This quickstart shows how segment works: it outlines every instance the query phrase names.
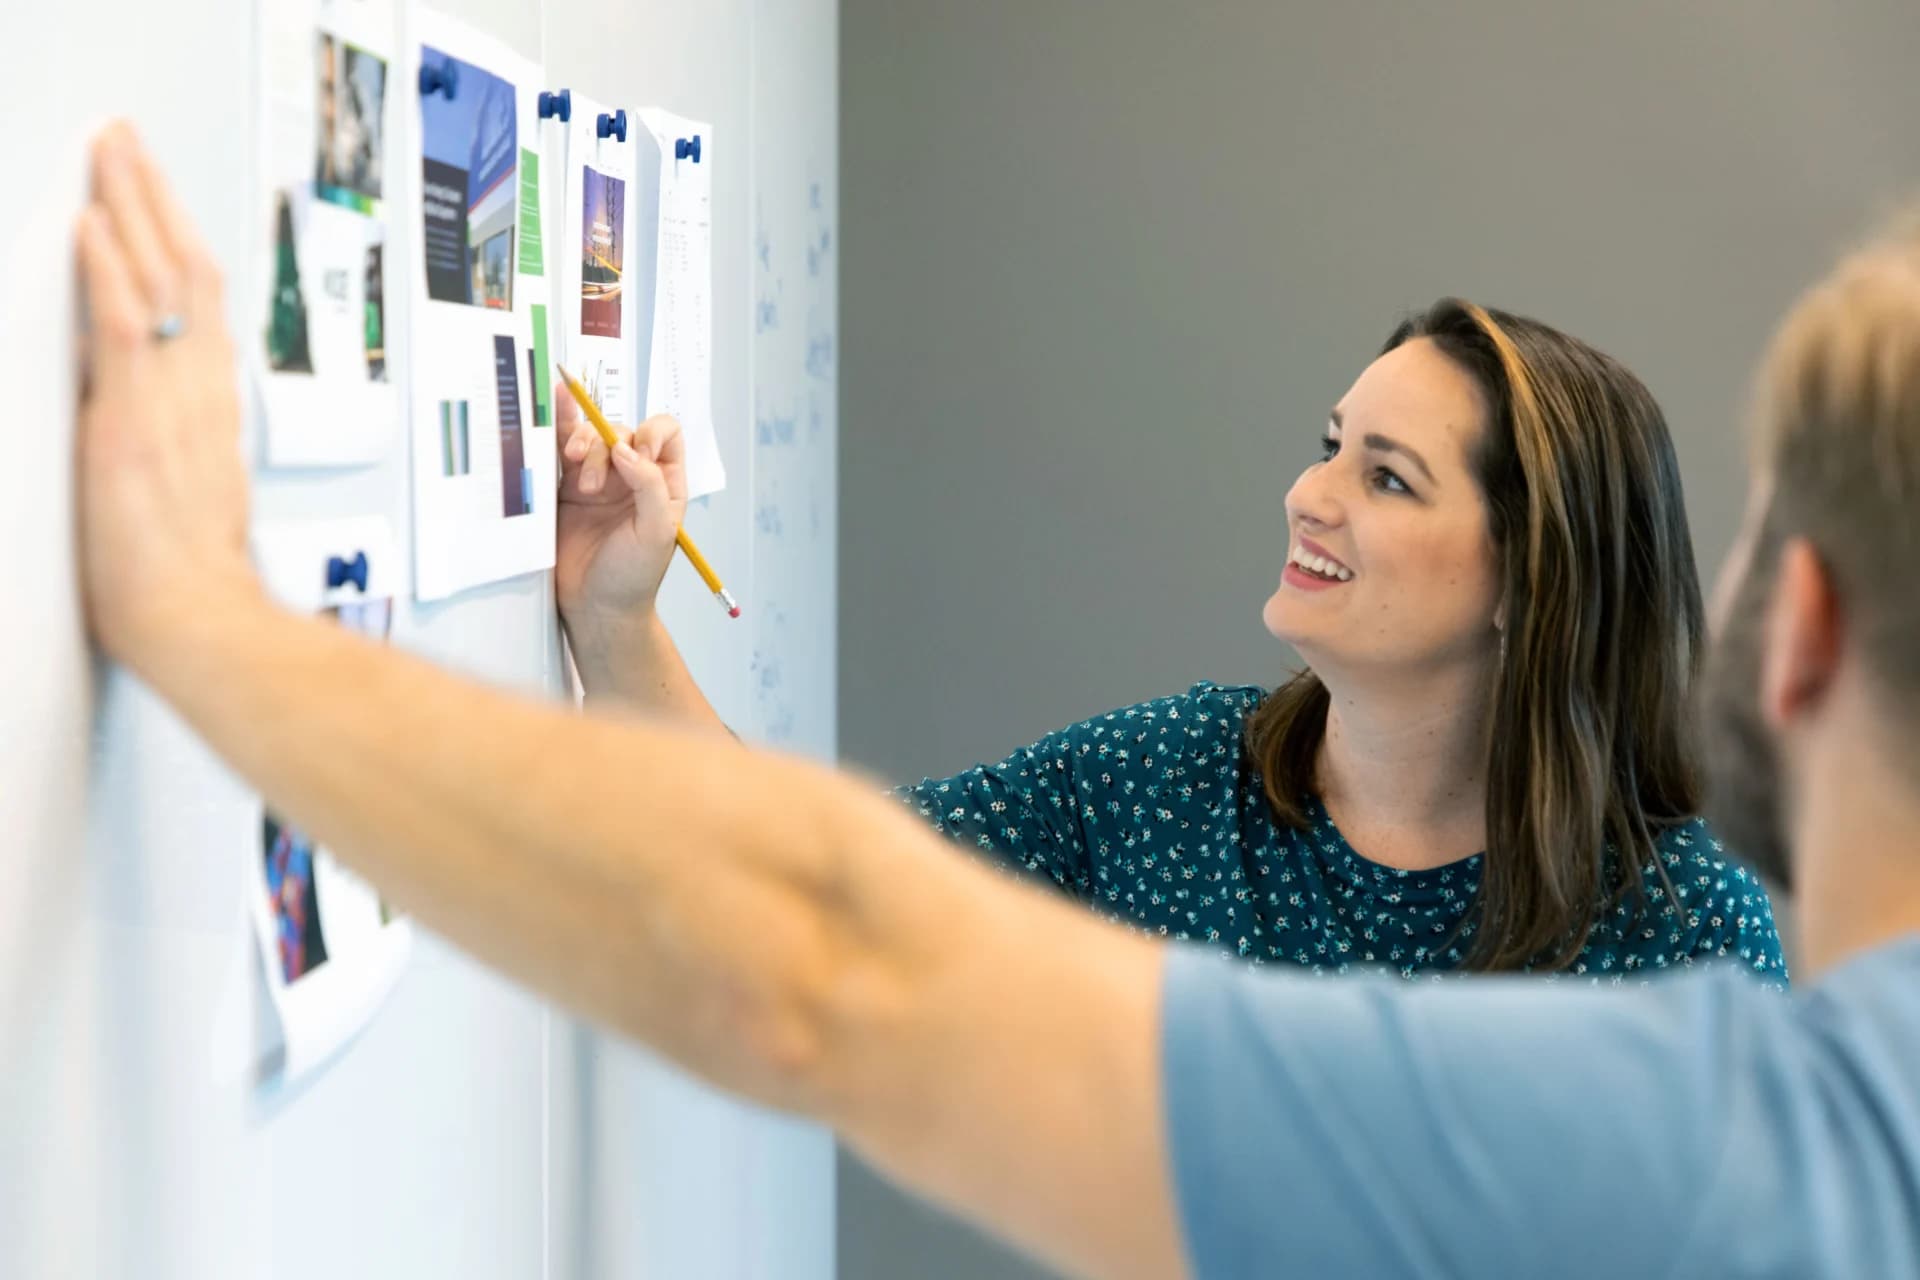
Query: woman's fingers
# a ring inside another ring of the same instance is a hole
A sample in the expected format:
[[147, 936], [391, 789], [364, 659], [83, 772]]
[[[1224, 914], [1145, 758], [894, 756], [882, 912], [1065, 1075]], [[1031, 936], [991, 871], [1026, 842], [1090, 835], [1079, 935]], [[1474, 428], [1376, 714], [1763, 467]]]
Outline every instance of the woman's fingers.
[[608, 470], [608, 452], [605, 444], [596, 438], [590, 446], [581, 466], [579, 486], [582, 493], [589, 494], [597, 493], [603, 488]]
[[633, 443], [637, 452], [663, 466], [681, 461], [684, 456], [685, 443], [681, 426], [672, 415], [660, 414], [647, 418], [634, 433]]
[[586, 418], [569, 385], [562, 378], [556, 380], [556, 432], [564, 442], [562, 449], [563, 472], [569, 464], [577, 468], [576, 487], [581, 495], [597, 494], [603, 489], [609, 467], [607, 448], [596, 429]]
[[686, 448], [684, 433], [679, 422], [670, 415], [661, 414], [648, 418], [635, 433], [634, 446], [640, 456], [651, 460], [659, 470], [667, 499], [671, 502], [684, 502], [687, 497], [685, 458]]
[[632, 443], [624, 442], [611, 453], [611, 462], [623, 480], [636, 492], [641, 492], [648, 487], [657, 471], [645, 462]]
[[563, 435], [568, 435], [585, 423], [584, 416], [562, 372], [556, 364], [553, 381], [557, 428]]
[[597, 433], [593, 428], [582, 422], [576, 422], [573, 430], [564, 436], [565, 442], [563, 455], [566, 460], [576, 464], [584, 461], [588, 456], [593, 445], [598, 439]]

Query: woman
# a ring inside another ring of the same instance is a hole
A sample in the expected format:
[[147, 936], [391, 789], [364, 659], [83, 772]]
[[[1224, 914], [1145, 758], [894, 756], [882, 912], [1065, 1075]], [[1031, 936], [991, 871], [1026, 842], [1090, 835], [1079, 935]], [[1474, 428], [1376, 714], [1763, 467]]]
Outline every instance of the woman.
[[[1685, 715], [1702, 639], [1702, 608], [1676, 462], [1663, 417], [1645, 386], [1618, 362], [1546, 325], [1448, 298], [1401, 325], [1331, 414], [1322, 457], [1289, 490], [1287, 563], [1262, 617], [1309, 665], [1277, 690], [1209, 685], [1073, 725], [995, 764], [902, 790], [930, 824], [1147, 931], [1223, 946], [1250, 960], [1329, 969], [1388, 965], [1402, 972], [1543, 969], [1619, 978], [1727, 956], [1780, 984], [1787, 979], [1766, 891], [1695, 816], [1701, 788]], [[652, 610], [685, 500], [680, 437], [670, 419], [651, 419], [611, 462], [565, 399], [558, 597], [587, 691], [718, 724]]]

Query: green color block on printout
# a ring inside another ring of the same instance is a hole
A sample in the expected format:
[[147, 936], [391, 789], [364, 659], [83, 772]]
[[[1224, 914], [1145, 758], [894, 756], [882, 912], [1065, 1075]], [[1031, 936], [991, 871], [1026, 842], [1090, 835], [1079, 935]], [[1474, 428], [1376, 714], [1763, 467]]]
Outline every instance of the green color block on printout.
[[531, 308], [533, 336], [531, 379], [534, 399], [533, 427], [545, 427], [553, 425], [551, 398], [551, 364], [548, 345], [547, 307], [535, 303]]
[[521, 148], [519, 170], [519, 216], [520, 236], [519, 272], [527, 276], [543, 276], [544, 272], [540, 209], [539, 155], [528, 148]]

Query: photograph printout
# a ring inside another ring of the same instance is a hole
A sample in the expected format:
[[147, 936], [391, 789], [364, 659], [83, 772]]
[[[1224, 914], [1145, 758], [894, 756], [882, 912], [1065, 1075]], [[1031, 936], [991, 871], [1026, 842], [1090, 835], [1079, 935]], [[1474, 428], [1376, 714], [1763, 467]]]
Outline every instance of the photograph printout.
[[[307, 832], [264, 806], [246, 849], [249, 909], [259, 944], [266, 991], [280, 1027], [281, 1045], [262, 1053], [265, 1079], [293, 1083], [333, 1058], [370, 1021], [403, 970], [411, 944], [411, 924], [377, 889], [345, 868]], [[392, 619], [393, 585], [403, 576], [398, 543], [386, 519], [358, 519], [278, 522], [262, 526], [253, 537], [254, 556], [269, 591], [288, 608], [320, 615], [374, 643], [386, 643]]]
[[630, 198], [638, 121], [630, 117], [628, 141], [597, 137], [597, 121], [609, 108], [575, 93], [566, 149], [566, 187], [561, 224], [572, 238], [555, 288], [563, 290], [562, 313], [565, 317], [560, 357], [614, 425], [636, 424], [634, 361], [639, 348], [635, 317], [641, 293], [636, 289], [633, 214]]
[[387, 360], [388, 224], [397, 204], [390, 191], [395, 87], [391, 52], [396, 12], [392, 0], [278, 0], [260, 8], [256, 34], [259, 62], [258, 163], [263, 189], [257, 238], [260, 321], [252, 352], [264, 423], [264, 462], [273, 467], [341, 466], [377, 462], [388, 455], [400, 431], [400, 397]]

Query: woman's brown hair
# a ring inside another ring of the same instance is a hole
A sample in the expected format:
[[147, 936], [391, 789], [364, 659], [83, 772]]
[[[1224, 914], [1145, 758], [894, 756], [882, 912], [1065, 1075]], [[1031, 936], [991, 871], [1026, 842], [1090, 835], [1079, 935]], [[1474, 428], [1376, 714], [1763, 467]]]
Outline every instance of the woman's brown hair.
[[[1536, 321], [1448, 297], [1398, 326], [1382, 351], [1426, 337], [1478, 383], [1490, 417], [1473, 459], [1501, 566], [1504, 626], [1488, 709], [1486, 846], [1466, 968], [1485, 971], [1569, 966], [1578, 955], [1603, 904], [1648, 903], [1640, 867], [1650, 862], [1673, 897], [1653, 842], [1659, 830], [1693, 816], [1699, 805], [1699, 767], [1685, 709], [1703, 645], [1703, 610], [1677, 463], [1663, 414], [1643, 383], [1615, 359]], [[1250, 718], [1247, 737], [1270, 802], [1281, 821], [1303, 829], [1329, 702], [1327, 689], [1309, 669], [1272, 692]]]

